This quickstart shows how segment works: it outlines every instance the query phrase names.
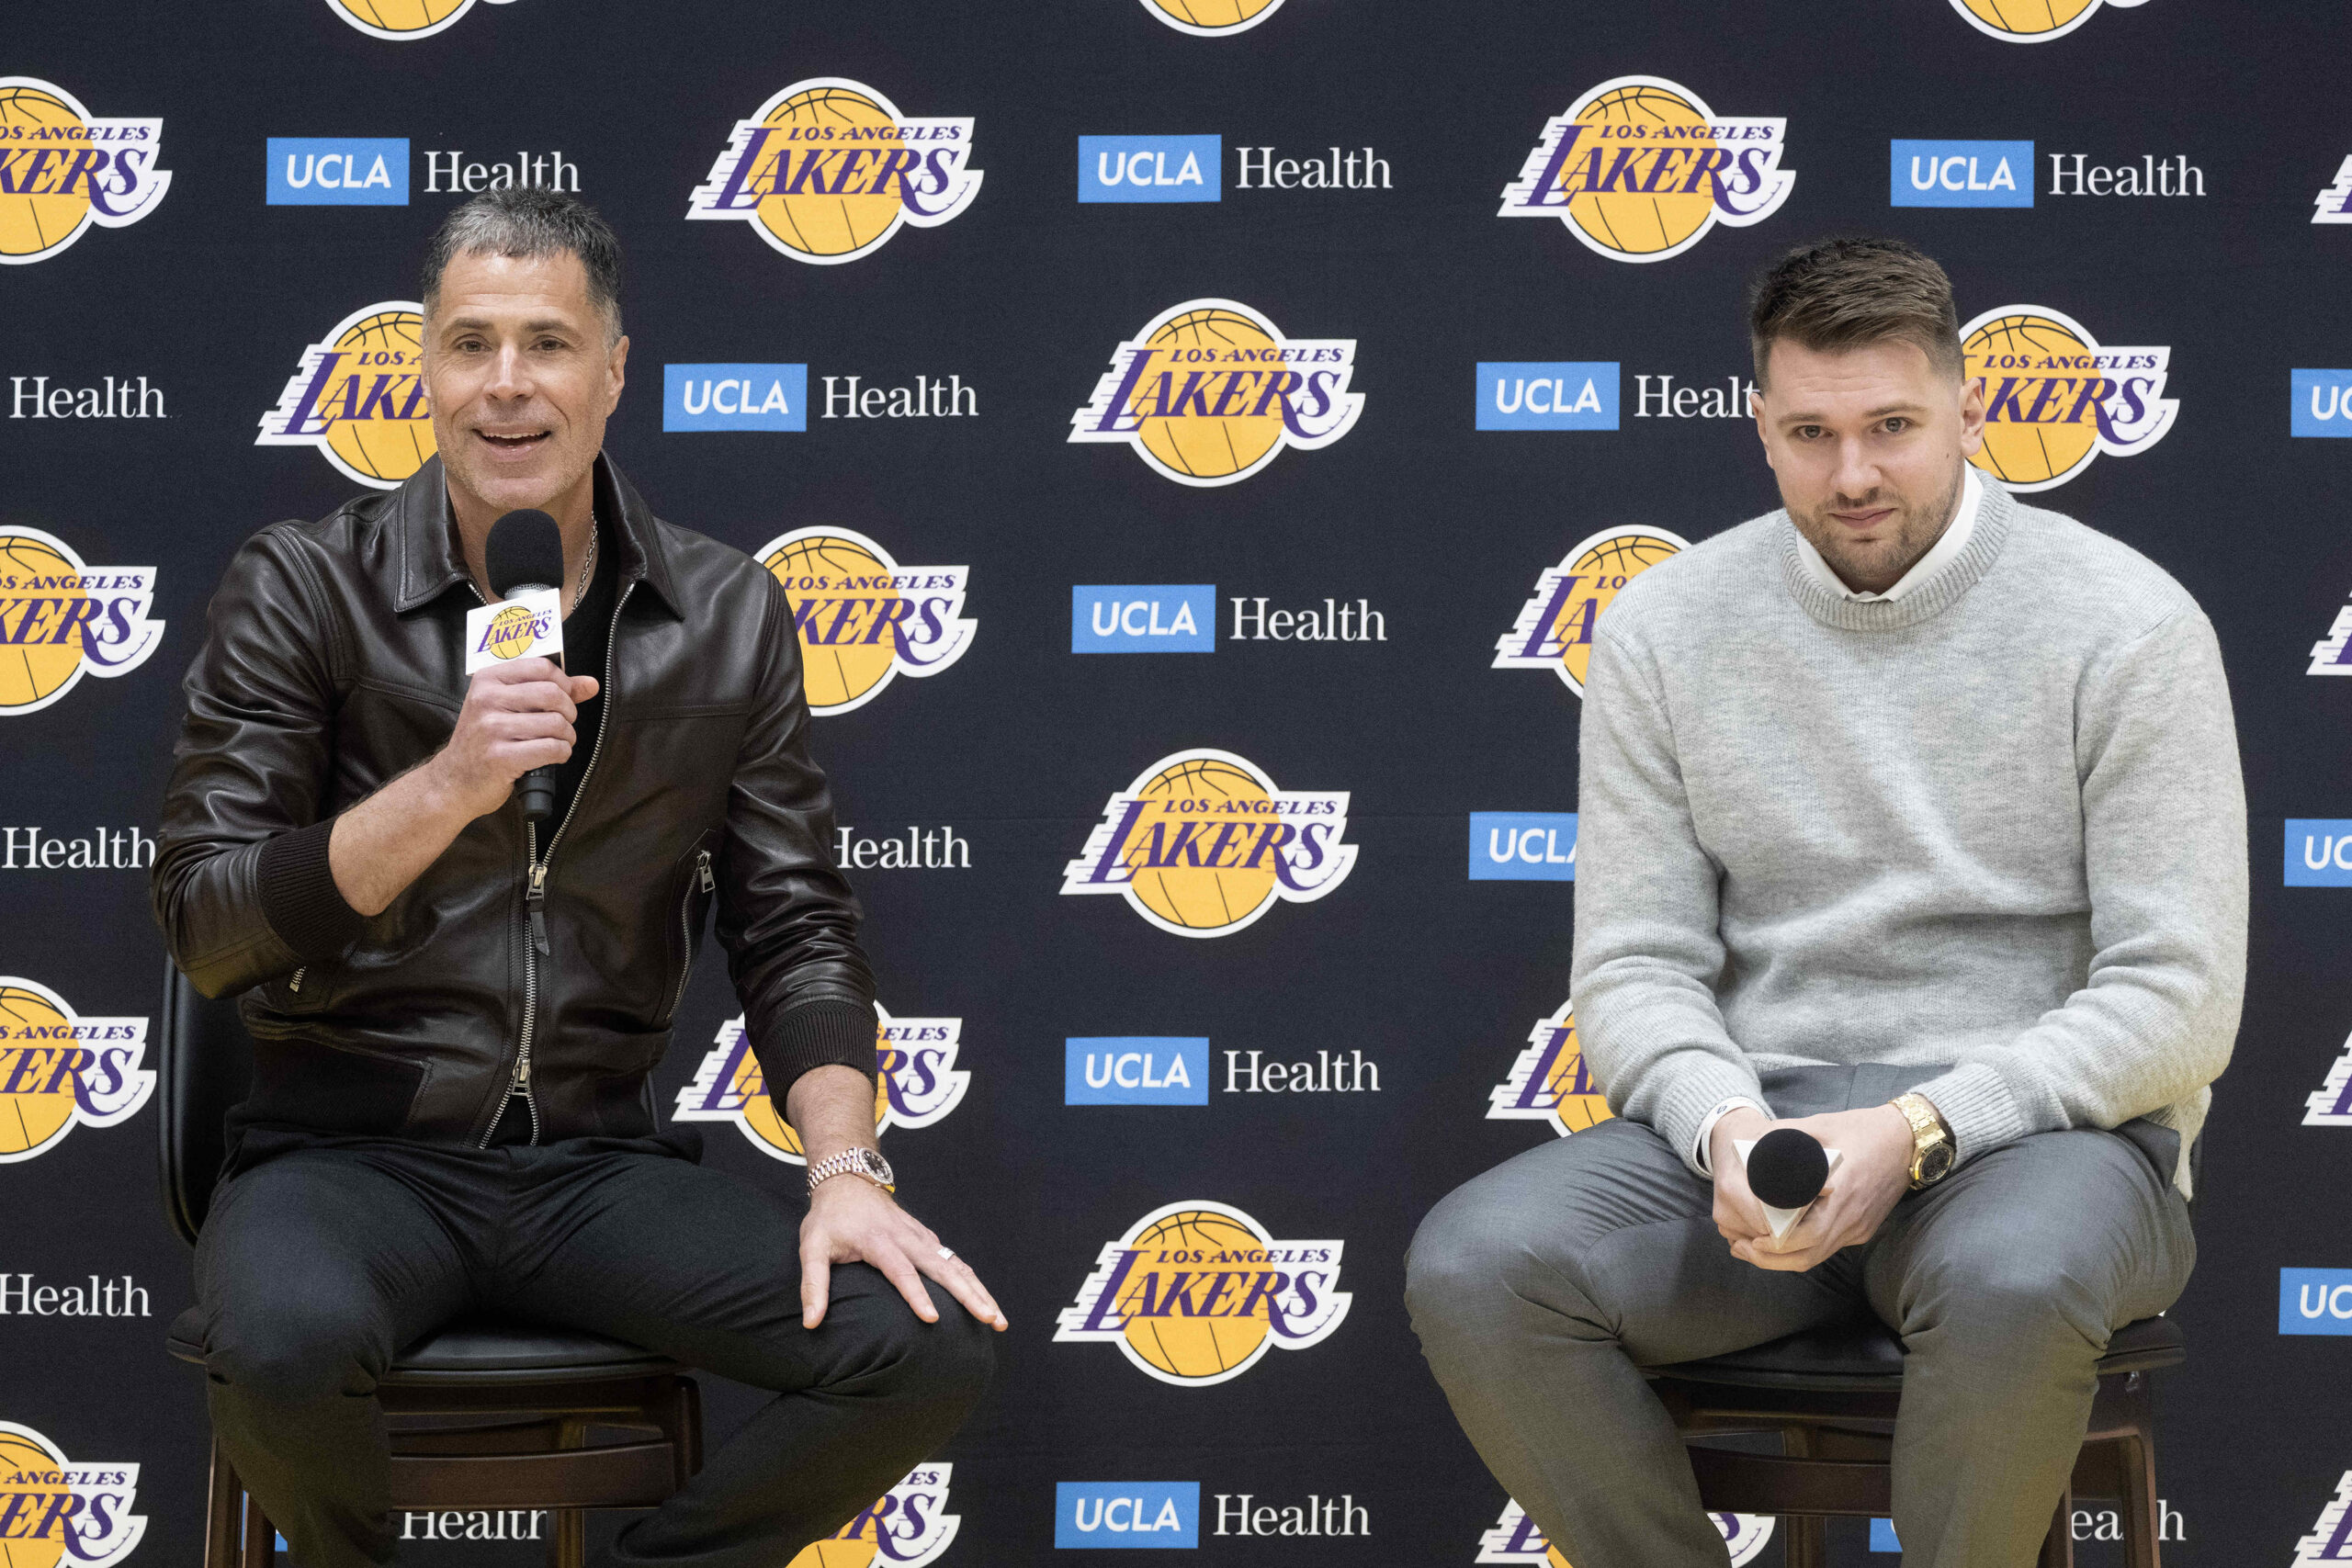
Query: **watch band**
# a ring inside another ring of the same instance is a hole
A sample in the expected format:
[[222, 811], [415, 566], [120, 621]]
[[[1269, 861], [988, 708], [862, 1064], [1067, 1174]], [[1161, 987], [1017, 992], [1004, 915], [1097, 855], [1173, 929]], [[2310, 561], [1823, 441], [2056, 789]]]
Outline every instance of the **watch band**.
[[859, 1176], [885, 1190], [895, 1192], [894, 1172], [887, 1161], [875, 1151], [852, 1146], [810, 1165], [807, 1175], [810, 1192], [825, 1181], [842, 1175]]
[[1904, 1114], [1913, 1130], [1914, 1154], [1909, 1168], [1910, 1186], [1916, 1190], [1933, 1184], [1951, 1172], [1956, 1153], [1951, 1134], [1932, 1103], [1915, 1091], [1904, 1093], [1890, 1102]]

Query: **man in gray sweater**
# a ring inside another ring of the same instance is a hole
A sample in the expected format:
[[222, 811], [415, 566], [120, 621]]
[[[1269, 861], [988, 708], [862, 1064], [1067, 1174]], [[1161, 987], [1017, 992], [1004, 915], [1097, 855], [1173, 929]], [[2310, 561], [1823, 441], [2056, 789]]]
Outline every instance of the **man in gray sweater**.
[[[1984, 442], [1984, 385], [1965, 379], [1950, 283], [1937, 264], [1900, 242], [1834, 240], [1790, 254], [1758, 284], [1751, 308], [1758, 429], [1785, 508], [1718, 535], [1634, 580], [1596, 622], [1583, 705], [1573, 1006], [1588, 1066], [1618, 1118], [1517, 1157], [1450, 1194], [1423, 1223], [1408, 1258], [1408, 1299], [1425, 1353], [1483, 1460], [1576, 1568], [1697, 1568], [1725, 1560], [1668, 1416], [1637, 1369], [1721, 1354], [1868, 1311], [1898, 1332], [1908, 1354], [1894, 1457], [1894, 1514], [1907, 1568], [2019, 1568], [2033, 1562], [2082, 1438], [2109, 1333], [2173, 1303], [2193, 1266], [2188, 1155], [2240, 1021], [2247, 887], [2245, 806], [2228, 691], [2212, 627], [2184, 588], [2132, 548], [2059, 514], [2023, 505], [1968, 464]], [[1843, 1154], [1826, 1193], [1776, 1242], [1734, 1145], [1792, 1124]]]

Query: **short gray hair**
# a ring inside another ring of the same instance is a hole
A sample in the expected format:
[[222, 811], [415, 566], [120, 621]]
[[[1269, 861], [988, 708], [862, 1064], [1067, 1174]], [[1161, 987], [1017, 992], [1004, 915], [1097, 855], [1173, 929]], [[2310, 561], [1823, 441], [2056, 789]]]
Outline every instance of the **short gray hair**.
[[483, 192], [453, 210], [432, 237], [423, 265], [421, 299], [428, 313], [434, 310], [446, 267], [458, 255], [488, 254], [526, 259], [566, 254], [577, 256], [584, 268], [591, 302], [606, 317], [609, 342], [617, 342], [622, 331], [618, 297], [621, 280], [621, 253], [616, 235], [595, 210], [575, 196], [544, 188], [508, 186]]

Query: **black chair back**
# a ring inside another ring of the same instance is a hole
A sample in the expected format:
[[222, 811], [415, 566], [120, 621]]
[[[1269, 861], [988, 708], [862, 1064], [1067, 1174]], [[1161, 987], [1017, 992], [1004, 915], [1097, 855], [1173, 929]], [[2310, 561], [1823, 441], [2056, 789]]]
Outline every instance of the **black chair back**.
[[219, 1179], [226, 1151], [225, 1113], [248, 1095], [253, 1071], [253, 1046], [233, 998], [215, 1001], [204, 998], [167, 957], [165, 961], [156, 1068], [161, 1190], [169, 1223], [181, 1237], [193, 1247]]

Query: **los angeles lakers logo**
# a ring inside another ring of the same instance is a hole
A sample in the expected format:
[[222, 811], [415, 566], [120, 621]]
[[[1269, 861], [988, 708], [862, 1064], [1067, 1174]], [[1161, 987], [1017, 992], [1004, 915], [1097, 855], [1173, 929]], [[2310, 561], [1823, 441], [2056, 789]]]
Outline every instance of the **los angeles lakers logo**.
[[111, 1127], [131, 1117], [145, 1104], [154, 1088], [155, 1073], [142, 1067], [148, 1021], [141, 1017], [81, 1017], [62, 997], [43, 985], [19, 976], [0, 976], [0, 1164], [28, 1160], [55, 1147], [77, 1126]]
[[[895, 1018], [876, 1005], [878, 1072], [875, 1120], [877, 1134], [893, 1127], [925, 1128], [944, 1119], [958, 1106], [968, 1087], [970, 1073], [956, 1066], [962, 1021], [957, 1018]], [[692, 1081], [679, 1092], [673, 1118], [679, 1121], [733, 1122], [760, 1152], [793, 1164], [807, 1163], [802, 1144], [767, 1092], [762, 1069], [745, 1030], [742, 1016], [722, 1025]]]
[[8, 1568], [101, 1568], [127, 1558], [141, 1542], [147, 1520], [130, 1511], [137, 1504], [138, 1462], [75, 1462], [45, 1436], [29, 1427], [0, 1420], [0, 1561]]
[[1952, 7], [1980, 31], [2009, 42], [2036, 43], [2063, 37], [2086, 23], [2103, 4], [2125, 9], [2144, 4], [2146, 0], [1951, 0]]
[[160, 118], [101, 118], [91, 114], [73, 95], [55, 84], [27, 76], [0, 76], [0, 265], [25, 265], [51, 258], [77, 241], [92, 225], [113, 229], [127, 227], [152, 213], [169, 187], [172, 175], [157, 167], [163, 122]]
[[1645, 264], [1679, 255], [1702, 240], [1717, 222], [1743, 228], [1761, 221], [1779, 209], [1793, 187], [1795, 173], [1780, 168], [1787, 127], [1785, 118], [1718, 116], [1690, 90], [1662, 78], [1629, 74], [1599, 84], [1550, 122], [1516, 180], [1504, 189], [1499, 217], [1557, 218], [1585, 246], [1611, 259]]
[[[1475, 1563], [1543, 1565], [1546, 1568], [1572, 1568], [1567, 1560], [1548, 1540], [1515, 1500], [1508, 1500], [1497, 1525], [1483, 1534]], [[1724, 1540], [1732, 1568], [1742, 1568], [1758, 1556], [1772, 1536], [1776, 1521], [1772, 1517], [1721, 1513], [1711, 1516]]]
[[485, 639], [485, 649], [501, 660], [511, 660], [536, 647], [546, 629], [547, 616], [526, 606], [512, 605], [498, 611], [492, 619]]
[[1273, 1347], [1294, 1351], [1321, 1343], [1345, 1317], [1352, 1297], [1337, 1290], [1343, 1244], [1339, 1240], [1277, 1241], [1252, 1217], [1227, 1204], [1188, 1200], [1163, 1206], [1137, 1221], [1124, 1236], [1106, 1245], [1072, 1305], [1059, 1312], [1056, 1341], [1115, 1343], [1129, 1361], [1158, 1381], [1182, 1386], [1209, 1386], [1240, 1376]]
[[[477, 0], [326, 0], [331, 9], [349, 25], [372, 37], [393, 41], [409, 41], [435, 35], [454, 25], [473, 6]], [[485, 4], [504, 5], [512, 0], [482, 0]]]
[[2290, 1568], [2302, 1568], [2306, 1564], [2339, 1563], [2352, 1560], [2352, 1471], [2346, 1471], [2339, 1480], [2334, 1495], [2322, 1511], [2311, 1533], [2300, 1539]]
[[32, 714], [62, 700], [85, 673], [110, 680], [140, 668], [159, 644], [165, 624], [147, 617], [154, 599], [155, 568], [86, 566], [64, 541], [35, 528], [0, 528], [0, 640], [17, 650], [0, 663], [0, 716]]
[[2035, 305], [2010, 305], [1985, 312], [1966, 324], [1962, 333], [1965, 377], [1984, 379], [1987, 409], [1983, 447], [1970, 461], [2018, 491], [2049, 491], [2081, 473], [2100, 452], [2123, 457], [2145, 451], [2161, 440], [2174, 423], [2178, 402], [2165, 397], [2169, 347], [2102, 347], [2084, 326], [2059, 311]]
[[1541, 1121], [1563, 1136], [1588, 1129], [1613, 1116], [1603, 1093], [1592, 1080], [1578, 1041], [1570, 1004], [1564, 1002], [1553, 1015], [1536, 1023], [1504, 1082], [1491, 1091], [1487, 1119]]
[[881, 247], [905, 224], [933, 229], [964, 212], [982, 186], [983, 172], [971, 166], [973, 118], [906, 116], [877, 90], [845, 78], [818, 77], [797, 82], [775, 94], [752, 118], [741, 121], [689, 203], [688, 220], [744, 220], [766, 243], [786, 255], [818, 265], [855, 260]]
[[793, 610], [803, 659], [805, 692], [812, 713], [823, 716], [851, 711], [872, 700], [899, 674], [925, 679], [953, 666], [968, 647], [978, 623], [962, 615], [969, 573], [968, 567], [900, 567], [881, 545], [861, 534], [841, 527], [813, 526], [786, 534], [761, 547], [757, 558], [782, 583]]
[[1589, 666], [1594, 626], [1600, 615], [1633, 578], [1689, 547], [1678, 535], [1657, 528], [1613, 528], [1596, 533], [1571, 548], [1557, 566], [1545, 569], [1510, 632], [1498, 638], [1491, 668], [1549, 670], [1581, 697]]
[[1157, 19], [1182, 33], [1204, 37], [1225, 37], [1246, 31], [1265, 20], [1283, 6], [1284, 0], [1142, 0], [1145, 9]]
[[1252, 924], [1277, 902], [1312, 902], [1333, 891], [1353, 868], [1357, 846], [1345, 842], [1349, 793], [1310, 793], [1281, 790], [1259, 766], [1232, 752], [1203, 748], [1172, 753], [1147, 768], [1127, 789], [1113, 795], [1081, 854], [1066, 865], [1063, 894], [1116, 894], [1154, 927], [1178, 935], [1204, 938], [1229, 935]]
[[1156, 472], [1182, 484], [1207, 487], [1235, 483], [1264, 468], [1283, 448], [1321, 449], [1347, 434], [1362, 412], [1363, 395], [1350, 391], [1356, 341], [1288, 339], [1261, 312], [1233, 300], [1201, 298], [1169, 308], [1115, 349], [1090, 402], [1073, 413], [1070, 442], [1127, 444]]
[[858, 1515], [833, 1535], [803, 1547], [786, 1568], [921, 1568], [939, 1559], [956, 1540], [961, 1517], [946, 1513], [953, 1464], [942, 1462], [921, 1466], [871, 1506]]
[[393, 300], [363, 307], [336, 324], [322, 340], [306, 347], [276, 407], [261, 419], [257, 446], [314, 446], [341, 473], [360, 484], [391, 490], [413, 475], [435, 451], [422, 369], [423, 307], [413, 302]]

